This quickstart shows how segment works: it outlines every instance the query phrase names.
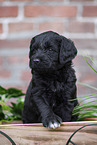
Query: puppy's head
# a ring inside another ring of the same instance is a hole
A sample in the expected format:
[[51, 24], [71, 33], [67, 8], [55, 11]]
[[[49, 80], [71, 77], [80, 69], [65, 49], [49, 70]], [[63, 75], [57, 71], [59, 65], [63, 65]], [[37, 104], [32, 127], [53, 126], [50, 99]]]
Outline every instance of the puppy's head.
[[43, 33], [32, 38], [30, 45], [30, 51], [29, 55], [30, 59], [30, 67], [35, 70], [40, 71], [50, 71], [48, 72], [53, 71], [59, 69], [60, 67], [65, 65], [67, 62], [72, 61], [72, 59], [76, 56], [77, 52], [77, 51], [72, 41], [54, 32], [50, 31]]

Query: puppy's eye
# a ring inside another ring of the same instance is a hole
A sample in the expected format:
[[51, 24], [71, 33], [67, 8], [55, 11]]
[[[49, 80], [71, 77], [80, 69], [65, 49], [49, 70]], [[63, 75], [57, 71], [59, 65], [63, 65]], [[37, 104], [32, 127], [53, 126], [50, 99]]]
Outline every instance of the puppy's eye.
[[52, 51], [51, 47], [49, 50]]

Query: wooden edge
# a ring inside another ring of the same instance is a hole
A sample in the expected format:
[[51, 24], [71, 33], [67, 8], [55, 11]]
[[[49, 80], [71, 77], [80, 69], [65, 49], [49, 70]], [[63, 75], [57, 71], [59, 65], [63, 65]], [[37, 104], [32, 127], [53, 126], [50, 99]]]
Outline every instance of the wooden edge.
[[[76, 122], [64, 122], [60, 125], [63, 126], [81, 126], [89, 124], [97, 124], [97, 121], [80, 121]], [[42, 127], [43, 126], [42, 123], [33, 123], [31, 124], [12, 124], [0, 125], [0, 127], [14, 126], [31, 126]]]

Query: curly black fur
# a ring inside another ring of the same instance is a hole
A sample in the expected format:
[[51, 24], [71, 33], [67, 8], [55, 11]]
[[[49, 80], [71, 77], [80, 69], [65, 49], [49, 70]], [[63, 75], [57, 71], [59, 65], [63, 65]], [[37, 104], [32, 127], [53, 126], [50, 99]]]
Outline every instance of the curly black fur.
[[32, 38], [30, 45], [30, 51], [29, 55], [30, 61], [30, 67], [32, 71], [32, 79], [28, 88], [24, 104], [23, 113], [23, 122], [26, 123], [35, 123], [42, 122], [45, 127], [54, 128], [60, 126], [61, 122], [64, 121], [75, 121], [77, 118], [77, 116], [72, 116], [72, 112], [74, 108], [75, 105], [77, 105], [77, 100], [75, 101], [70, 101], [75, 98], [76, 98], [76, 78], [74, 69], [72, 67], [72, 59], [76, 56], [77, 52], [77, 51], [72, 41], [54, 32], [50, 31], [43, 33]]

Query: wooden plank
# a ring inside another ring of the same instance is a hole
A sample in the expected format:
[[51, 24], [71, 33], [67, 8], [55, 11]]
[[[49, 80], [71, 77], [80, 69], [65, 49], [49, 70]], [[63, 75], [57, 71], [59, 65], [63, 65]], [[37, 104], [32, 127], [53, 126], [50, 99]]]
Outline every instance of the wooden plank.
[[[81, 121], [77, 122], [66, 122], [62, 123], [61, 127], [58, 128], [54, 130], [52, 129], [45, 128], [41, 125], [43, 124], [16, 124], [0, 125], [0, 130], [4, 132], [12, 138], [16, 144], [17, 145], [65, 145], [67, 141], [73, 132], [79, 128], [84, 125], [97, 123], [97, 121]], [[78, 145], [89, 145], [94, 144], [92, 145], [97, 145], [97, 125], [93, 126], [89, 126], [81, 130], [76, 134], [75, 135], [72, 139], [72, 141]], [[8, 145], [10, 144], [4, 136], [0, 135], [0, 145], [6, 144]], [[69, 145], [71, 145], [70, 143]]]

